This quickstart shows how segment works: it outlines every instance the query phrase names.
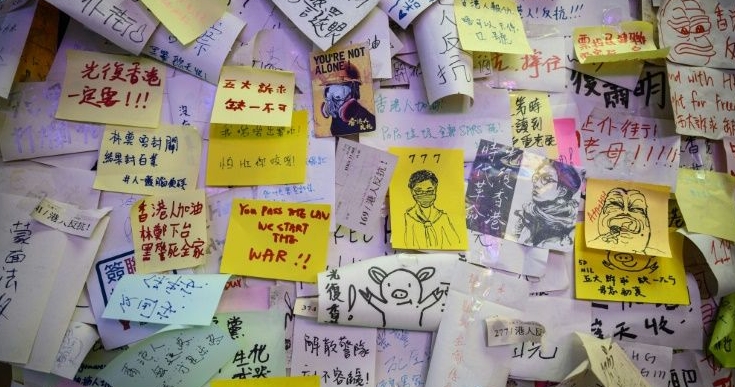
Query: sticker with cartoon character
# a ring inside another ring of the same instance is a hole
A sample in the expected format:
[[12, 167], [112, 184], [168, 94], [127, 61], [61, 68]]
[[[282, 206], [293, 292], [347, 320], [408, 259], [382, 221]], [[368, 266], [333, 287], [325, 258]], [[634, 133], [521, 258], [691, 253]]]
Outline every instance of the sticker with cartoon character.
[[440, 322], [452, 271], [459, 257], [457, 254], [433, 253], [431, 254], [400, 254], [373, 258], [341, 267], [328, 270], [319, 274], [318, 279], [319, 298], [318, 318], [320, 322], [360, 326], [431, 331], [436, 330]]

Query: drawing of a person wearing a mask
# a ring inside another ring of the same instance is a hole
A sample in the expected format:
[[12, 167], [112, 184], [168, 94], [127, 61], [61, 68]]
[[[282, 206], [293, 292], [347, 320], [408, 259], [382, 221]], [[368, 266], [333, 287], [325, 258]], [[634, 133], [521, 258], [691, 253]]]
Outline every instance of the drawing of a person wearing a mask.
[[432, 171], [426, 170], [420, 170], [413, 173], [409, 178], [408, 186], [415, 201], [415, 205], [407, 209], [404, 215], [405, 221], [405, 242], [407, 246], [422, 249], [433, 249], [450, 248], [454, 245], [458, 245], [462, 242], [447, 213], [435, 206], [435, 202], [437, 195], [438, 179]]
[[331, 124], [330, 129], [333, 136], [345, 135], [375, 130], [375, 115], [359, 103], [361, 82], [359, 69], [348, 60], [343, 69], [330, 75], [323, 83], [324, 89], [324, 101], [321, 107], [322, 115], [326, 118], [331, 118]]

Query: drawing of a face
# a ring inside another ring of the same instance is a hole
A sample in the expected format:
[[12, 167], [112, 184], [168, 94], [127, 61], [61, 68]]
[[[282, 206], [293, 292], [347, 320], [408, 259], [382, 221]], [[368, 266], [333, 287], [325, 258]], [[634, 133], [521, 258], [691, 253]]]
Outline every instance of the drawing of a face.
[[[613, 251], [608, 251], [607, 258], [603, 261], [603, 265], [611, 269], [617, 269], [630, 272], [638, 272], [650, 267], [658, 267], [653, 261], [655, 258], [651, 256], [634, 256], [633, 254]], [[652, 261], [655, 265], [651, 265]]]
[[422, 298], [422, 282], [432, 277], [435, 273], [435, 269], [430, 267], [423, 268], [415, 274], [409, 270], [403, 269], [397, 269], [389, 273], [377, 267], [371, 267], [368, 272], [371, 279], [380, 286], [380, 296], [387, 301], [389, 305], [418, 305]]
[[649, 241], [651, 232], [647, 211], [647, 203], [644, 195], [639, 190], [628, 190], [621, 188], [615, 188], [607, 193], [598, 223], [598, 231], [606, 242], [617, 244], [625, 244], [637, 252], [644, 252]]
[[412, 191], [412, 195], [417, 204], [423, 208], [427, 208], [433, 205], [436, 199], [436, 186], [429, 180], [424, 180], [413, 187]]
[[662, 15], [665, 15], [666, 22], [663, 27], [674, 33], [677, 38], [673, 41], [665, 42], [666, 45], [673, 46], [673, 51], [677, 54], [683, 56], [692, 56], [698, 58], [706, 58], [705, 64], [709, 62], [710, 58], [716, 54], [712, 44], [708, 37], [711, 29], [711, 23], [710, 18], [702, 8], [698, 1], [694, 0], [670, 0], [663, 7]]
[[351, 96], [351, 90], [350, 86], [341, 84], [336, 84], [325, 87], [325, 93], [326, 110], [325, 114], [335, 118], [339, 117], [339, 109]]
[[532, 197], [534, 201], [543, 202], [552, 201], [566, 194], [566, 189], [558, 185], [558, 176], [556, 170], [550, 164], [546, 163], [540, 168], [536, 170], [532, 177], [533, 188], [532, 189]]

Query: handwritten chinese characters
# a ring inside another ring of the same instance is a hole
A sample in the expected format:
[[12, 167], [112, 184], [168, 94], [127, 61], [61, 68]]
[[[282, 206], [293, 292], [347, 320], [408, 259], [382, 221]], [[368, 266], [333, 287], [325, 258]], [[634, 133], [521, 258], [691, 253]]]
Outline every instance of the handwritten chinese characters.
[[139, 54], [158, 24], [158, 20], [143, 6], [136, 2], [128, 0], [102, 0], [78, 2], [70, 2], [63, 0], [50, 0], [49, 2], [59, 9], [121, 47], [134, 54]]
[[[575, 290], [577, 299], [652, 303], [687, 304], [689, 300], [682, 253], [682, 238], [675, 233], [671, 234], [672, 258], [595, 249], [584, 247], [583, 226], [579, 226], [577, 230], [578, 242], [575, 247]], [[586, 227], [595, 227], [592, 223]]]
[[130, 127], [107, 126], [104, 132], [97, 165], [97, 173], [93, 188], [121, 192], [147, 194], [161, 194], [174, 193], [192, 189], [196, 187], [202, 148], [202, 139], [194, 126], [162, 126], [154, 130]]
[[291, 123], [294, 98], [294, 92], [295, 80], [294, 73], [274, 70], [265, 70], [242, 66], [224, 66], [221, 71], [211, 119], [211, 123], [265, 125], [270, 126], [289, 126]]
[[160, 19], [167, 29], [172, 32], [174, 36], [184, 44], [189, 44], [201, 34], [225, 12], [227, 5], [223, 0], [219, 0], [211, 2], [203, 3], [196, 1], [182, 1], [160, 0], [158, 1], [142, 0], [146, 7], [153, 12], [156, 17]]
[[164, 90], [165, 67], [148, 59], [83, 51], [69, 50], [67, 54], [67, 66], [56, 118], [72, 120], [147, 127], [156, 127], [159, 122]]
[[111, 209], [110, 206], [99, 210], [95, 209], [84, 210], [69, 204], [64, 203], [48, 198], [43, 198], [30, 215], [36, 220], [48, 226], [70, 234], [89, 238], [93, 233], [99, 222]]
[[207, 237], [205, 203], [205, 194], [203, 189], [170, 195], [146, 197], [134, 203], [130, 210], [131, 223], [136, 250], [137, 273], [147, 273], [192, 267], [204, 263]]
[[733, 97], [735, 89], [735, 70], [724, 70], [705, 67], [693, 67], [667, 62], [668, 78], [670, 86], [670, 98], [677, 133], [682, 134], [705, 137], [711, 139], [721, 139], [725, 136], [735, 136], [735, 98]]
[[219, 299], [229, 275], [223, 274], [197, 274], [193, 275], [171, 274], [132, 274], [123, 276], [115, 288], [102, 316], [108, 318], [165, 324], [210, 325], [213, 314], [218, 304], [210, 301]]
[[329, 205], [321, 204], [286, 203], [262, 200], [234, 199], [227, 233], [227, 237], [220, 271], [224, 273], [297, 281], [316, 282], [317, 273], [324, 269], [326, 262], [327, 244], [331, 212]]
[[558, 155], [554, 133], [553, 119], [548, 94], [543, 92], [529, 91], [516, 91], [510, 93], [513, 136], [512, 146], [523, 149], [534, 148], [540, 148], [544, 149], [546, 154], [549, 158], [556, 159]]
[[308, 126], [308, 115], [306, 111], [294, 111], [290, 127], [250, 125], [212, 124], [210, 128], [210, 137], [207, 164], [207, 185], [222, 186], [240, 186], [276, 184], [303, 183], [306, 177]]
[[573, 37], [576, 56], [582, 64], [587, 63], [610, 62], [625, 60], [638, 60], [662, 58], [668, 54], [668, 48], [657, 49], [653, 41], [653, 27], [650, 23], [641, 21], [622, 22], [618, 27], [608, 26], [582, 27], [575, 28]]
[[155, 335], [137, 343], [116, 357], [98, 375], [94, 383], [119, 387], [148, 386], [167, 386], [196, 387], [203, 385], [237, 349], [236, 343], [219, 327], [213, 325], [166, 331]]
[[350, 0], [346, 1], [330, 0], [274, 0], [274, 4], [313, 42], [322, 50], [326, 51], [352, 29], [378, 4], [378, 0]]
[[481, 0], [461, 0], [454, 3], [455, 16], [457, 20], [457, 28], [459, 32], [459, 38], [463, 50], [520, 54], [526, 54], [532, 52], [528, 42], [524, 28], [514, 0], [497, 0], [493, 1]]

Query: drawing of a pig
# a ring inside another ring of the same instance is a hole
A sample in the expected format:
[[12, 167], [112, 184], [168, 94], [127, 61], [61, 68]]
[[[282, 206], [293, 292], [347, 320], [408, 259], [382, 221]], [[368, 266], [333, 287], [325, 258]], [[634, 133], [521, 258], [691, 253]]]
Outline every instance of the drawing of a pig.
[[359, 291], [360, 295], [365, 299], [367, 303], [380, 312], [382, 316], [383, 327], [390, 326], [405, 325], [407, 320], [416, 318], [419, 328], [422, 324], [424, 311], [431, 307], [441, 299], [443, 292], [438, 287], [424, 297], [423, 290], [423, 282], [435, 275], [435, 267], [424, 267], [415, 273], [407, 269], [399, 268], [388, 273], [380, 267], [372, 266], [368, 271], [369, 277], [380, 286], [380, 295], [376, 295], [368, 288]]

